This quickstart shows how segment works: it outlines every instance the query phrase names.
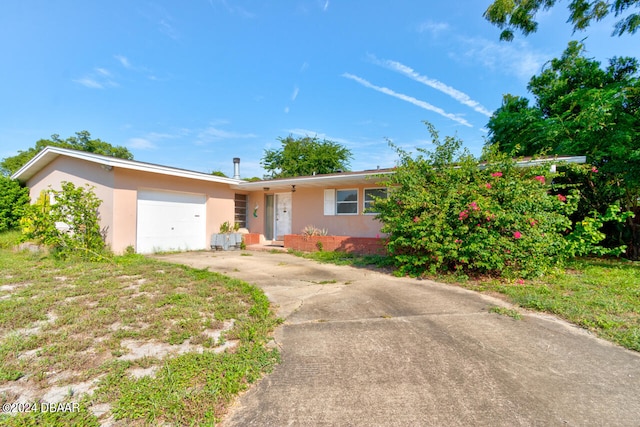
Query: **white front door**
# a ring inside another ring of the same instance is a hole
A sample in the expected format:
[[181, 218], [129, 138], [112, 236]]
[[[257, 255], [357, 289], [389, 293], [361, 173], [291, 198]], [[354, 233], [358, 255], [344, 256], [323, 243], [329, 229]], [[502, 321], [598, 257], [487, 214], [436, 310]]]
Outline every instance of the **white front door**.
[[275, 196], [275, 236], [276, 240], [284, 240], [284, 235], [291, 234], [291, 212], [292, 202], [291, 193], [277, 193]]

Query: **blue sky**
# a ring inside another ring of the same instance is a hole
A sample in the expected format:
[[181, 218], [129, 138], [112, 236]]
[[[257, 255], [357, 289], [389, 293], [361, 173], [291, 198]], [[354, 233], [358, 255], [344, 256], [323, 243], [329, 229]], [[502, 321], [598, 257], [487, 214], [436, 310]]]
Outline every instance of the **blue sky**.
[[397, 156], [388, 146], [387, 138], [402, 148], [429, 147], [429, 136], [422, 120], [433, 122], [442, 136], [456, 134], [474, 154], [479, 155], [486, 135], [485, 125], [505, 93], [527, 96], [526, 83], [546, 62], [561, 54], [570, 39], [585, 39], [588, 55], [604, 62], [612, 56], [640, 56], [638, 36], [611, 37], [611, 19], [593, 26], [587, 31], [572, 35], [565, 2], [539, 16], [539, 32], [528, 37], [517, 36], [513, 43], [499, 42], [499, 31], [481, 17], [491, 0], [458, 0], [449, 2], [356, 0], [186, 0], [140, 1], [20, 0], [0, 4], [0, 47], [5, 59], [0, 71], [0, 158], [29, 148], [38, 140], [58, 133], [63, 139], [85, 129], [108, 143], [127, 146], [138, 160], [206, 172], [218, 169], [232, 176], [232, 157], [240, 157], [242, 177], [263, 176], [259, 162], [265, 149], [279, 147], [278, 137], [311, 135], [341, 143], [353, 151], [352, 170], [394, 166]]

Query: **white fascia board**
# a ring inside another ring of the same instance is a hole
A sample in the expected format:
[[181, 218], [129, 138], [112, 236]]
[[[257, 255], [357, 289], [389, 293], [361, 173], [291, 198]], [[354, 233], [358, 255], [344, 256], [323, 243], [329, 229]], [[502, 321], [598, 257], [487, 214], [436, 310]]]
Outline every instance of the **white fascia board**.
[[246, 190], [254, 190], [261, 189], [265, 187], [272, 189], [288, 187], [292, 185], [302, 185], [318, 187], [337, 185], [344, 183], [352, 183], [355, 181], [361, 181], [364, 183], [380, 175], [385, 175], [395, 173], [392, 171], [369, 171], [360, 173], [346, 173], [343, 175], [339, 174], [298, 177], [288, 178], [284, 179], [266, 180], [250, 182], [244, 181], [231, 187], [235, 189]]
[[44, 149], [11, 176], [12, 178], [25, 182], [33, 176], [40, 170], [59, 156], [65, 156], [79, 159], [103, 165], [108, 168], [114, 167], [160, 174], [164, 175], [194, 179], [227, 184], [237, 184], [243, 181], [230, 178], [220, 177], [199, 172], [174, 168], [153, 164], [123, 159], [91, 153], [49, 146]]

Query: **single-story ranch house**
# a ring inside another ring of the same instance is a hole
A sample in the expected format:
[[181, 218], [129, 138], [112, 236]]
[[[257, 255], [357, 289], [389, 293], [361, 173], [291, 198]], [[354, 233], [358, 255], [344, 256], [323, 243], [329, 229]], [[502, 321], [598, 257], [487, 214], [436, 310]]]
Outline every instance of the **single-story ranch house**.
[[[327, 230], [330, 235], [351, 237], [355, 239], [378, 241], [381, 225], [367, 209], [374, 196], [386, 195], [386, 189], [379, 184], [380, 176], [393, 173], [393, 169], [384, 169], [248, 182], [239, 178], [239, 159], [234, 159], [234, 178], [228, 178], [192, 171], [56, 147], [47, 147], [12, 176], [29, 187], [31, 199], [36, 200], [42, 190], [51, 188], [59, 190], [63, 181], [71, 182], [78, 186], [91, 185], [102, 202], [99, 214], [108, 244], [115, 253], [121, 253], [131, 246], [139, 253], [174, 250], [197, 250], [209, 248], [212, 234], [217, 233], [224, 222], [238, 223], [249, 231], [247, 244], [276, 240], [287, 242], [286, 236], [298, 234], [308, 225]], [[558, 158], [554, 161], [585, 162], [584, 156]]]

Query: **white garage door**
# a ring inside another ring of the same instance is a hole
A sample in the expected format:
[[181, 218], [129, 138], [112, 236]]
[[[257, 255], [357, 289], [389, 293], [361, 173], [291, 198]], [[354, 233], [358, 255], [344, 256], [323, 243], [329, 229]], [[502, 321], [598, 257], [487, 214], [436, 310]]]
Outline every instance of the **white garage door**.
[[150, 253], [162, 251], [187, 250], [198, 250], [206, 248], [206, 196], [193, 194], [140, 190], [138, 194], [137, 205], [137, 244], [136, 249], [138, 253]]

